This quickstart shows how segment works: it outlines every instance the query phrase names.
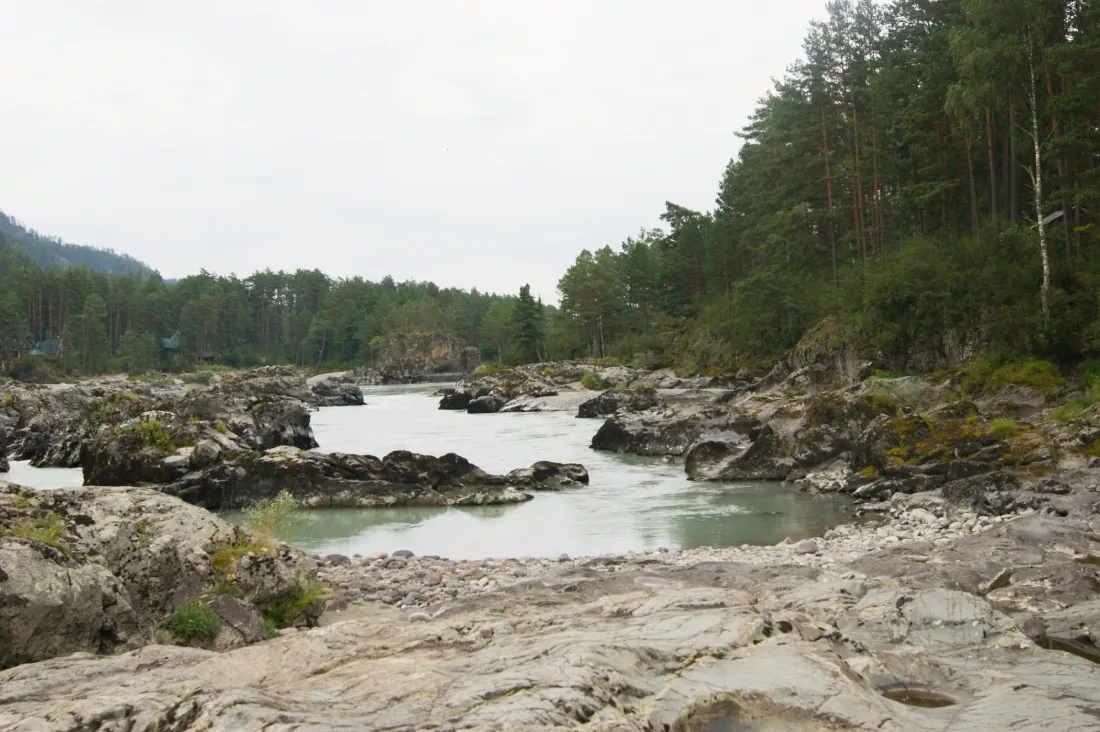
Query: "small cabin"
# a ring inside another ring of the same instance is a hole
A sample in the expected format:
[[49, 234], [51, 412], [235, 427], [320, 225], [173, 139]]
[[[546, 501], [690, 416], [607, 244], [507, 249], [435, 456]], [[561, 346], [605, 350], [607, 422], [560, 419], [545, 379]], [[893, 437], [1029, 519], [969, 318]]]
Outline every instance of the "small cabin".
[[195, 356], [195, 364], [201, 366], [209, 366], [214, 365], [216, 360], [214, 352], [209, 350], [204, 350], [196, 353]]

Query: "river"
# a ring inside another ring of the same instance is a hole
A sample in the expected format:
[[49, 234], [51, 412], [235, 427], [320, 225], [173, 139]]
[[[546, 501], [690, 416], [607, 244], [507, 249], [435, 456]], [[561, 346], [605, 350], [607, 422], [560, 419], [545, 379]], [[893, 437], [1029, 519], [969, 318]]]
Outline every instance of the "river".
[[813, 497], [790, 487], [764, 482], [694, 483], [686, 479], [682, 464], [591, 450], [589, 444], [601, 421], [580, 419], [566, 412], [480, 415], [437, 410], [438, 399], [429, 397], [439, 385], [365, 387], [366, 406], [326, 408], [313, 415], [312, 424], [321, 450], [381, 455], [400, 449], [436, 455], [455, 452], [491, 473], [502, 473], [543, 460], [584, 463], [592, 479], [589, 487], [537, 493], [533, 501], [517, 505], [461, 508], [337, 509], [312, 511], [310, 521], [295, 531], [291, 541], [312, 552], [348, 554], [404, 549], [456, 558], [523, 556], [593, 555], [646, 549], [776, 543], [789, 536], [798, 539], [823, 533], [827, 528], [850, 520], [848, 500], [834, 496]]
[[[788, 536], [797, 539], [821, 534], [830, 527], [851, 520], [849, 500], [834, 495], [814, 497], [782, 484], [758, 482], [695, 483], [686, 479], [681, 463], [590, 450], [589, 443], [601, 422], [579, 419], [567, 412], [479, 415], [437, 410], [438, 399], [429, 396], [439, 385], [365, 387], [366, 406], [323, 408], [312, 415], [312, 426], [322, 451], [382, 455], [397, 449], [440, 455], [453, 451], [489, 472], [502, 473], [542, 460], [583, 463], [592, 479], [589, 487], [537, 493], [532, 502], [514, 505], [460, 508], [322, 509], [308, 512], [306, 521], [291, 533], [290, 541], [309, 552], [351, 554], [404, 549], [458, 559], [515, 556], [595, 555], [647, 549], [777, 543]], [[39, 470], [18, 462], [1, 479], [41, 488], [57, 488], [80, 484], [80, 470]]]

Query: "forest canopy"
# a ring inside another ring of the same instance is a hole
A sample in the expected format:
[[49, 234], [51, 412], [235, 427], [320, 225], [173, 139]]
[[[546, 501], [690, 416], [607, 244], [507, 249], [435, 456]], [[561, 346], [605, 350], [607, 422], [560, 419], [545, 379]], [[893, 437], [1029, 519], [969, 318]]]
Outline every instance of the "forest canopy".
[[841, 315], [852, 337], [892, 355], [919, 347], [943, 350], [945, 341], [973, 344], [1008, 357], [1031, 354], [1067, 360], [1100, 354], [1100, 263], [1097, 256], [1097, 216], [1100, 211], [1100, 5], [1094, 0], [838, 0], [827, 5], [827, 19], [812, 25], [804, 41], [804, 56], [789, 67], [740, 134], [744, 145], [720, 177], [714, 209], [701, 213], [668, 202], [662, 216], [664, 230], [641, 231], [618, 246], [583, 252], [561, 280], [561, 318], [554, 328], [571, 351], [625, 358], [647, 353], [699, 368], [729, 367], [778, 357], [827, 315]]

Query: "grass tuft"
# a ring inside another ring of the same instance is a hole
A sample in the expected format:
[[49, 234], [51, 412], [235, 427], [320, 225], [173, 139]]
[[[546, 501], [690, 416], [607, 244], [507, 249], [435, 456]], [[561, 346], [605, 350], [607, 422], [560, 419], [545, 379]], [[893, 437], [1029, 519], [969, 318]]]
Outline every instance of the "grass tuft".
[[1019, 434], [1020, 429], [1016, 422], [1009, 418], [997, 418], [991, 423], [990, 430], [990, 434], [1002, 441], [1014, 438]]
[[221, 630], [222, 624], [221, 618], [213, 611], [199, 600], [192, 600], [176, 607], [168, 621], [168, 628], [177, 639], [187, 642], [200, 641], [213, 641]]
[[16, 537], [40, 542], [67, 553], [69, 548], [63, 537], [66, 532], [67, 528], [60, 516], [52, 513], [42, 517], [30, 517], [21, 519], [15, 522], [12, 529], [12, 534]]
[[298, 620], [312, 607], [321, 600], [324, 595], [324, 587], [318, 583], [307, 581], [300, 581], [293, 586], [281, 597], [267, 606], [264, 614], [276, 627], [281, 628], [293, 627]]

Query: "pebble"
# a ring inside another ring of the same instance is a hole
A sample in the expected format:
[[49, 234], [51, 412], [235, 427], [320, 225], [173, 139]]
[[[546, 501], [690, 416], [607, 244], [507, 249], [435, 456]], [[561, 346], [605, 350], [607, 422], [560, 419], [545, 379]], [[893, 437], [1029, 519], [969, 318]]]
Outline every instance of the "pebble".
[[415, 612], [410, 614], [407, 618], [408, 622], [424, 622], [429, 621], [433, 618], [427, 613], [423, 612]]
[[819, 548], [817, 541], [813, 539], [808, 539], [798, 543], [794, 548], [795, 554], [818, 554]]

